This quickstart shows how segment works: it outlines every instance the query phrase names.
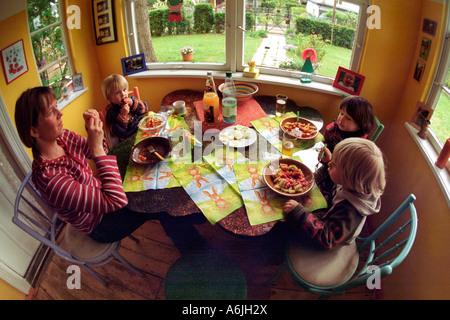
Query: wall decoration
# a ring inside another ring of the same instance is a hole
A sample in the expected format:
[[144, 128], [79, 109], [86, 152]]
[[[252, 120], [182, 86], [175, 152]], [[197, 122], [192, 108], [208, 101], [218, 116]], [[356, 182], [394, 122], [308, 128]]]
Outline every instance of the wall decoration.
[[412, 118], [411, 117], [410, 123], [413, 127], [419, 130], [429, 122], [433, 113], [433, 110], [422, 102], [418, 101], [414, 112]]
[[76, 92], [84, 89], [83, 81], [81, 73], [77, 73], [72, 76], [73, 88], [74, 92]]
[[423, 22], [423, 24], [422, 31], [431, 35], [434, 36], [436, 32], [437, 26], [437, 22], [430, 20], [425, 18]]
[[2, 64], [4, 71], [7, 83], [8, 84], [28, 71], [28, 67], [26, 58], [24, 48], [23, 40], [20, 40], [15, 43], [3, 49], [1, 53]]
[[121, 59], [122, 64], [122, 68], [124, 76], [125, 76], [136, 73], [146, 70], [146, 67], [145, 56], [142, 52], [142, 54], [135, 55]]
[[416, 66], [413, 77], [415, 79], [416, 79], [419, 83], [421, 79], [424, 72], [425, 66], [426, 64], [420, 60], [417, 60]]
[[114, 12], [113, 0], [92, 0], [92, 5], [94, 24], [96, 40], [96, 44], [99, 45], [103, 44], [117, 41]]
[[334, 81], [333, 86], [346, 92], [353, 95], [359, 95], [361, 91], [365, 78], [364, 76], [339, 66], [337, 74]]
[[431, 44], [431, 40], [425, 37], [422, 37], [421, 43], [419, 51], [419, 57], [424, 60], [427, 61], [430, 50]]

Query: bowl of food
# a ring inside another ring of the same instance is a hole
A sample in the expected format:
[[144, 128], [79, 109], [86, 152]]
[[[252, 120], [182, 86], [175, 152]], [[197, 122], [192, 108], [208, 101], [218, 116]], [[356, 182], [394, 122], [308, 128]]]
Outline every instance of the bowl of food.
[[[239, 104], [244, 102], [252, 98], [254, 94], [256, 94], [257, 93], [259, 89], [257, 85], [252, 83], [237, 81], [235, 81], [236, 95], [237, 103]], [[219, 90], [223, 95], [224, 91], [224, 87], [225, 83], [224, 83], [219, 86]]]
[[141, 119], [141, 120], [138, 125], [140, 129], [152, 135], [154, 135], [160, 132], [164, 125], [166, 120], [166, 116], [159, 114], [151, 114]]
[[314, 123], [304, 118], [299, 117], [298, 122], [296, 116], [291, 117], [287, 117], [283, 119], [280, 123], [280, 128], [283, 132], [287, 132], [290, 135], [297, 137], [298, 139], [307, 140], [314, 139], [318, 134], [317, 128]]
[[263, 170], [263, 178], [267, 186], [273, 191], [283, 196], [294, 197], [300, 196], [308, 193], [314, 185], [314, 179], [313, 172], [304, 164], [294, 159], [286, 158], [282, 158], [273, 161], [266, 166]]
[[[162, 161], [156, 153], [157, 153], [163, 158], [167, 157], [172, 149], [171, 143], [169, 139], [162, 137], [151, 137], [141, 141], [133, 147], [131, 155], [131, 159], [137, 164], [142, 165], [147, 165], [154, 164], [158, 162]], [[154, 151], [150, 149], [153, 147]]]

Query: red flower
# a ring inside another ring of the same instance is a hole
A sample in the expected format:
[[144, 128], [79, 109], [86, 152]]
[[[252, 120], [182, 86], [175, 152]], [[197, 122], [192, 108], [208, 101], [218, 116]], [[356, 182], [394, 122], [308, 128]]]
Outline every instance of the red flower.
[[301, 55], [303, 60], [305, 60], [309, 57], [311, 61], [312, 62], [316, 62], [317, 58], [317, 56], [315, 50], [311, 48], [308, 48], [304, 50]]

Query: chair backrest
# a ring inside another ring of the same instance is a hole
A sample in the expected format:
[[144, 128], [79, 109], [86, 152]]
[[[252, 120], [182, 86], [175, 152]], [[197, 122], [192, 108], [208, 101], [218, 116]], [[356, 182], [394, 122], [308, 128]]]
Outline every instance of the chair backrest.
[[57, 243], [59, 232], [65, 224], [50, 207], [46, 204], [37, 190], [33, 185], [31, 181], [31, 171], [25, 178], [20, 187], [15, 200], [14, 211], [14, 215], [12, 219], [13, 223], [43, 244], [53, 249], [56, 254], [62, 258], [73, 263], [80, 264], [78, 260], [73, 259], [70, 253], [61, 247]]
[[376, 125], [376, 127], [374, 131], [370, 137], [369, 139], [374, 142], [375, 142], [383, 130], [384, 128], [384, 126], [375, 115], [374, 117]]
[[141, 100], [139, 90], [137, 86], [136, 86], [132, 89], [134, 90], [128, 91], [129, 96], [130, 95], [134, 95], [137, 99]]
[[[413, 202], [417, 199], [412, 193], [406, 199], [369, 237], [357, 239], [361, 244], [357, 247], [360, 254], [368, 250], [368, 255], [364, 265], [353, 279], [346, 283], [333, 289], [338, 291], [342, 290], [344, 292], [350, 289], [367, 283], [368, 278], [372, 276], [377, 272], [381, 278], [392, 273], [393, 269], [400, 265], [409, 253], [414, 243], [417, 231], [417, 213]], [[406, 222], [397, 229], [393, 225], [400, 216], [410, 213]]]

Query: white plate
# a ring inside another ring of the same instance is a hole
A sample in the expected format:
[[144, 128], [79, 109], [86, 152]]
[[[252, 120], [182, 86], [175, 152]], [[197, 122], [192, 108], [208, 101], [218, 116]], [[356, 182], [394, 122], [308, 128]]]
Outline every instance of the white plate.
[[257, 139], [257, 135], [255, 130], [248, 127], [248, 131], [250, 134], [248, 138], [244, 138], [237, 140], [232, 140], [224, 139], [223, 137], [228, 135], [231, 131], [234, 131], [236, 127], [244, 127], [242, 126], [231, 126], [222, 130], [219, 134], [219, 140], [224, 144], [228, 146], [233, 147], [240, 148], [249, 146], [253, 144]]

